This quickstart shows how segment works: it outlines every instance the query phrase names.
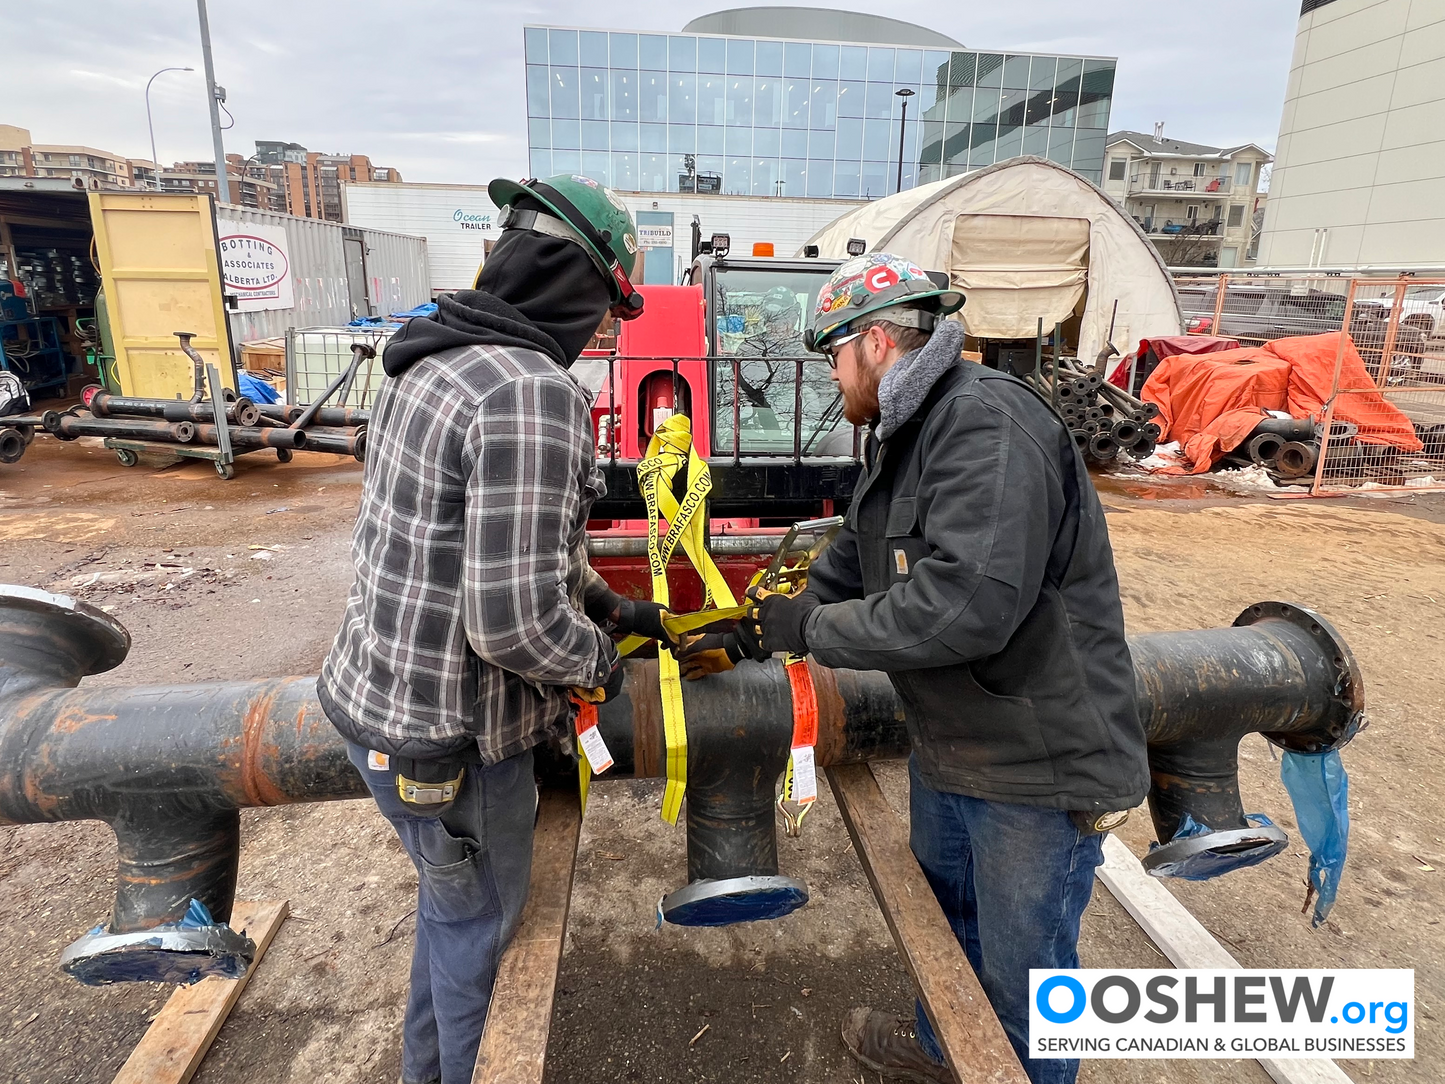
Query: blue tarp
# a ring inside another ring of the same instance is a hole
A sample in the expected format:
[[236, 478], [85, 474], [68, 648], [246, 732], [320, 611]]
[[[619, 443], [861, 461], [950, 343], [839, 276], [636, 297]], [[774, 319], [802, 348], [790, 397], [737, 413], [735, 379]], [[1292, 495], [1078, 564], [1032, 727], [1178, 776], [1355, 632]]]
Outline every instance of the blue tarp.
[[248, 372], [243, 370], [238, 373], [238, 393], [248, 398], [253, 402], [259, 404], [269, 404], [279, 402], [281, 397], [272, 385]]

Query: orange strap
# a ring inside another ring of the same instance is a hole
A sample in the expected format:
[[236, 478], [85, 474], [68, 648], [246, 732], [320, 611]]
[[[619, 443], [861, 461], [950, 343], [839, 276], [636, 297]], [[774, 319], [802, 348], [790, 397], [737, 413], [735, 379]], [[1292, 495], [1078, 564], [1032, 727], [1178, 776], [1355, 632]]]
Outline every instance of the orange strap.
[[[598, 721], [597, 705], [585, 701], [575, 695], [571, 697], [578, 710], [575, 722], [575, 732], [579, 739], [584, 730], [596, 726]], [[577, 751], [578, 758], [579, 796], [580, 806], [584, 814], [587, 801], [592, 773], [590, 764], [586, 756], [579, 747]]]
[[578, 707], [578, 712], [575, 722], [576, 731], [579, 735], [587, 729], [597, 724], [598, 718], [598, 712], [597, 705], [582, 700], [574, 696], [573, 701]]
[[792, 692], [793, 720], [792, 746], [816, 746], [818, 731], [818, 708], [814, 684], [805, 658], [791, 657], [786, 663], [785, 670], [789, 677]]

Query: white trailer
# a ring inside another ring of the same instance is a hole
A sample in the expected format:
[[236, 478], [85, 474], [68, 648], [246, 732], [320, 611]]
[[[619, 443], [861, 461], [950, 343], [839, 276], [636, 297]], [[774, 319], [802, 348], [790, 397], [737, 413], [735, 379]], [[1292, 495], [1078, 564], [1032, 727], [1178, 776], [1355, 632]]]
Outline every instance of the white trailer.
[[487, 195], [486, 186], [403, 183], [347, 182], [341, 186], [343, 216], [346, 224], [425, 237], [431, 295], [471, 288], [483, 259], [485, 242], [500, 236], [495, 224], [496, 209]]
[[[691, 264], [691, 232], [693, 217], [697, 215], [704, 240], [716, 233], [728, 233], [734, 255], [752, 255], [754, 243], [773, 243], [776, 255], [790, 254], [824, 226], [868, 201], [698, 194], [619, 192], [636, 219], [645, 256], [642, 284], [675, 284]], [[497, 240], [496, 212], [484, 185], [462, 185], [348, 182], [341, 185], [344, 220], [350, 225], [426, 237], [431, 294], [471, 288], [487, 242]]]

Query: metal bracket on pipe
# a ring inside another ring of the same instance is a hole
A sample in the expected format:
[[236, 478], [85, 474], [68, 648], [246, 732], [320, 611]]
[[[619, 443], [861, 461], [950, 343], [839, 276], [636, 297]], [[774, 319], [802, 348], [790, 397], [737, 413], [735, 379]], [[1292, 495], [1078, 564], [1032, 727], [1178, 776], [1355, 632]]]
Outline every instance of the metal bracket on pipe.
[[206, 372], [220, 457], [217, 461], [217, 471], [223, 473], [223, 469], [231, 467], [235, 461], [230, 439], [229, 425], [226, 414], [223, 385], [217, 368], [212, 364], [206, 364]]

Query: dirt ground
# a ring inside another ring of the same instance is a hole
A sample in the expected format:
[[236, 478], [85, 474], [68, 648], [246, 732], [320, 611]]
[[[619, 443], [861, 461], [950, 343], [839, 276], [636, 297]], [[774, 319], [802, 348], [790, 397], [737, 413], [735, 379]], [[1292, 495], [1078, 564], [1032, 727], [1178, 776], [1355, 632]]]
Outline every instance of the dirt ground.
[[[1315, 931], [1300, 913], [1307, 860], [1269, 747], [1257, 737], [1243, 742], [1241, 774], [1247, 809], [1266, 811], [1296, 838], [1278, 859], [1206, 884], [1167, 884], [1244, 965], [1415, 967], [1418, 1010], [1415, 1061], [1341, 1062], [1356, 1082], [1444, 1080], [1445, 946], [1445, 819], [1436, 723], [1441, 719], [1445, 567], [1445, 500], [1428, 497], [1310, 501], [1231, 497], [1197, 483], [1125, 486], [1104, 481], [1130, 632], [1227, 625], [1250, 602], [1289, 599], [1320, 609], [1349, 641], [1367, 678], [1370, 727], [1347, 749], [1353, 833], [1349, 866], [1331, 922]], [[680, 1081], [874, 1083], [842, 1053], [836, 1026], [851, 1004], [907, 1010], [911, 988], [826, 789], [800, 840], [780, 839], [783, 870], [809, 881], [813, 902], [785, 920], [719, 930], [654, 929], [655, 902], [686, 879], [683, 834], [658, 820], [659, 786], [625, 780], [595, 787], [584, 829], [549, 1056], [548, 1082]], [[219, 482], [209, 465], [146, 460], [128, 471], [90, 440], [62, 446], [41, 438], [19, 465], [0, 469], [0, 581], [59, 590], [111, 609], [135, 637], [130, 659], [95, 684], [187, 682], [314, 673], [330, 643], [349, 578], [347, 547], [361, 470], [343, 458], [302, 453], [287, 467], [261, 454], [243, 459], [234, 482]], [[242, 898], [291, 900], [292, 912], [195, 1078], [201, 1084], [388, 1084], [396, 1079], [416, 877], [385, 824], [366, 801], [246, 812], [240, 878]], [[103, 824], [0, 827], [0, 1080], [53, 1084], [109, 1081], [169, 992], [157, 985], [83, 989], [57, 971], [60, 949], [109, 913], [114, 871], [114, 839]], [[1085, 966], [1158, 967], [1163, 959], [1102, 887], [1086, 914], [1081, 952]], [[1264, 1082], [1254, 1062], [1085, 1061], [1083, 1082]], [[906, 775], [893, 763], [878, 768], [894, 807], [906, 809]], [[1135, 853], [1144, 853], [1153, 833], [1142, 810], [1120, 833]]]

